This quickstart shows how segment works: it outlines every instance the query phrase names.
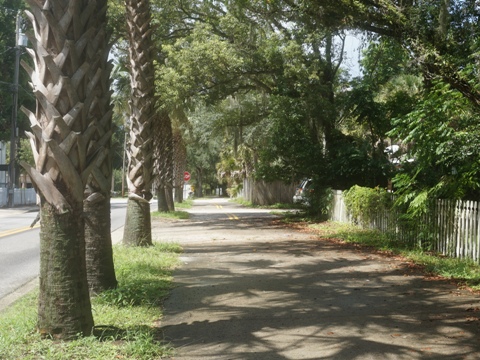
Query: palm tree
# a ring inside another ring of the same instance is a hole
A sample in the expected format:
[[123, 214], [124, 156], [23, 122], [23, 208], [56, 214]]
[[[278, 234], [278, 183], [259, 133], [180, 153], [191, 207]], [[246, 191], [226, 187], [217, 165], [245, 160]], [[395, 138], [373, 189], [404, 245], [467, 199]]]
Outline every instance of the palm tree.
[[[95, 163], [88, 181], [84, 200], [86, 256], [87, 275], [90, 293], [95, 294], [117, 287], [117, 282], [114, 267], [111, 234], [110, 201], [112, 170], [111, 145], [112, 127], [112, 110], [110, 84], [110, 74], [113, 66], [108, 60], [109, 50], [108, 37], [106, 33], [106, 18], [107, 0], [96, 0], [96, 12], [100, 16], [88, 18], [91, 23], [100, 20], [96, 38], [88, 43], [85, 51], [90, 63], [98, 63], [98, 73], [91, 73], [91, 76], [98, 76], [95, 88], [91, 91], [95, 93], [94, 101], [89, 108], [90, 117], [95, 125], [94, 142], [90, 150], [92, 154], [102, 147], [109, 149]], [[98, 26], [92, 23], [92, 27]]]
[[168, 114], [165, 110], [161, 110], [158, 120], [154, 125], [154, 130], [155, 134], [154, 141], [154, 172], [156, 176], [158, 210], [163, 212], [174, 211], [173, 188], [173, 173], [174, 169], [173, 160], [173, 142], [172, 123]]
[[88, 54], [93, 48], [91, 43], [101, 40], [104, 35], [105, 7], [100, 11], [95, 1], [81, 0], [62, 1], [58, 0], [27, 0], [30, 11], [26, 12], [34, 29], [28, 35], [34, 49], [28, 51], [35, 65], [32, 69], [27, 63], [21, 63], [30, 76], [36, 100], [36, 113], [23, 109], [30, 120], [32, 130], [29, 135], [35, 160], [35, 167], [22, 163], [38, 190], [41, 202], [40, 261], [40, 281], [38, 313], [38, 328], [41, 335], [67, 339], [90, 334], [93, 327], [93, 321], [86, 272], [83, 201], [85, 188], [95, 166], [103, 158], [108, 156], [108, 150], [98, 138], [98, 125], [104, 119], [102, 111], [91, 111], [98, 100], [98, 82], [104, 79], [105, 57], [94, 60], [94, 55]]
[[175, 201], [181, 203], [183, 200], [184, 176], [187, 166], [187, 151], [186, 144], [184, 139], [185, 129], [192, 130], [191, 125], [185, 112], [182, 106], [178, 105], [173, 108], [171, 113], [172, 125], [173, 147], [173, 185], [175, 189]]
[[183, 198], [184, 173], [186, 169], [186, 148], [181, 131], [177, 127], [173, 131], [173, 158], [174, 172], [173, 170], [174, 177], [175, 199], [180, 204], [183, 200]]
[[129, 192], [127, 211], [123, 241], [125, 245], [145, 246], [152, 245], [150, 209], [150, 201], [152, 197], [151, 188], [153, 180], [153, 141], [152, 124], [156, 117], [155, 104], [155, 71], [152, 54], [153, 42], [151, 35], [151, 13], [149, 0], [126, 0], [125, 2], [129, 41], [131, 89], [130, 108], [131, 106], [130, 137], [127, 145], [128, 167], [127, 181]]

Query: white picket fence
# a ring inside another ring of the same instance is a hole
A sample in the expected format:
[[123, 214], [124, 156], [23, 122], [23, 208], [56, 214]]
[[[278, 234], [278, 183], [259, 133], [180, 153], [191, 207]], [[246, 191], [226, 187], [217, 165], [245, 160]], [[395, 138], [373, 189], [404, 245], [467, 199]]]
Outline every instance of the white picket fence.
[[[35, 190], [32, 188], [19, 188], [14, 190], [14, 206], [34, 205], [37, 203], [36, 194]], [[6, 207], [8, 203], [8, 188], [0, 188], [0, 207]]]
[[479, 243], [480, 239], [480, 234], [479, 203], [475, 201], [465, 201], [439, 200], [436, 208], [437, 218], [436, 250], [446, 255], [451, 255], [463, 258], [471, 258], [478, 262], [480, 261]]
[[[417, 224], [402, 225], [401, 214], [393, 210], [381, 209], [372, 216], [371, 224], [363, 224], [364, 227], [373, 228], [394, 237], [399, 241], [414, 243], [447, 256], [472, 259], [480, 264], [480, 203], [475, 201], [449, 200], [437, 200], [435, 206]], [[350, 215], [345, 204], [342, 191], [334, 190], [330, 219], [334, 221], [352, 223], [353, 219]]]

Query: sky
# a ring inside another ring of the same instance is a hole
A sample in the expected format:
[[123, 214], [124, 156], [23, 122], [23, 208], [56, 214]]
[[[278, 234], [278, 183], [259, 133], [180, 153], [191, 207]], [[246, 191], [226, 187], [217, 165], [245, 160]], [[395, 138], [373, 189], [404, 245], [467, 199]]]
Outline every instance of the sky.
[[352, 77], [360, 76], [361, 74], [359, 62], [361, 51], [361, 42], [359, 38], [352, 34], [347, 34], [345, 44], [345, 51], [347, 55], [345, 61], [345, 65], [349, 70]]

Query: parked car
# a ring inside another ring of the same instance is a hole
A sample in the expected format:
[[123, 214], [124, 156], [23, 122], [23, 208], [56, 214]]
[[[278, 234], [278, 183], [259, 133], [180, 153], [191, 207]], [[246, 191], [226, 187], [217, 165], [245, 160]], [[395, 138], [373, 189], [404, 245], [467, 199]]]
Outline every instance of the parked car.
[[312, 184], [312, 179], [303, 179], [299, 185], [297, 187], [295, 193], [293, 197], [293, 201], [294, 203], [307, 204], [309, 203], [309, 198], [308, 200], [309, 194], [313, 191]]

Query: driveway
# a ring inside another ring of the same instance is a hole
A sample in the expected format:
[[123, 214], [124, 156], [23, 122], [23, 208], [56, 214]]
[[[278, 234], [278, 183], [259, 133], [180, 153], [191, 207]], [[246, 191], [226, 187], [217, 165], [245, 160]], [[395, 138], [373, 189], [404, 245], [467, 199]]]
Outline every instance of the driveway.
[[198, 359], [238, 359], [257, 360], [280, 359], [473, 359], [480, 359], [480, 300], [478, 296], [458, 289], [445, 281], [434, 281], [411, 269], [400, 259], [382, 256], [326, 240], [318, 240], [311, 234], [284, 227], [267, 210], [248, 209], [222, 199], [196, 200], [189, 220], [174, 222], [154, 220], [153, 235], [157, 241], [177, 241], [184, 247], [183, 264], [175, 273], [176, 287], [164, 305], [165, 313], [160, 325], [164, 338], [176, 349], [171, 359], [183, 360]]

